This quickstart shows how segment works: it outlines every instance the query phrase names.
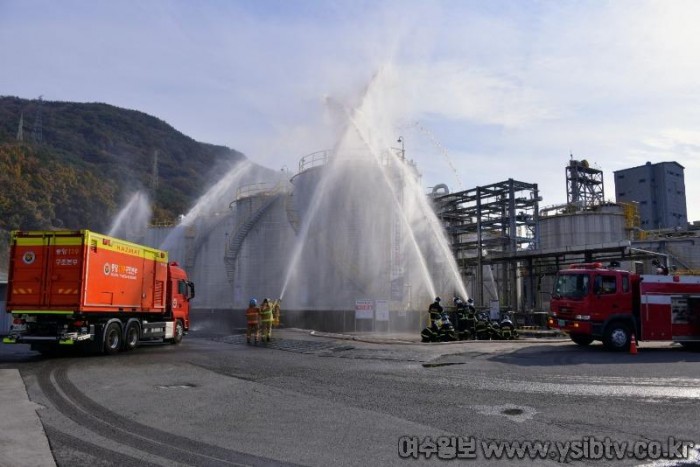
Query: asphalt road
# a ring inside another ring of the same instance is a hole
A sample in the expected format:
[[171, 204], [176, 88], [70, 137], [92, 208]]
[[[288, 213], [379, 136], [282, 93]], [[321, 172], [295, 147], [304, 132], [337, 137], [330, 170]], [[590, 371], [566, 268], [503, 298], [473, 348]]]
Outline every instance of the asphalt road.
[[[585, 349], [568, 342], [544, 340], [442, 344], [371, 343], [317, 336], [299, 330], [282, 330], [270, 344], [247, 345], [240, 335], [191, 334], [179, 346], [156, 344], [113, 356], [43, 358], [21, 346], [0, 349], [0, 368], [19, 368], [31, 400], [43, 407], [38, 411], [57, 465], [357, 465], [403, 465], [459, 463], [460, 458], [474, 465], [512, 464], [505, 453], [497, 456], [499, 441], [541, 442], [544, 447], [534, 465], [555, 464], [565, 460], [587, 465], [696, 465], [700, 456], [700, 355], [663, 343], [642, 346], [638, 355], [607, 353], [597, 344]], [[690, 455], [692, 461], [662, 460], [666, 452]]]

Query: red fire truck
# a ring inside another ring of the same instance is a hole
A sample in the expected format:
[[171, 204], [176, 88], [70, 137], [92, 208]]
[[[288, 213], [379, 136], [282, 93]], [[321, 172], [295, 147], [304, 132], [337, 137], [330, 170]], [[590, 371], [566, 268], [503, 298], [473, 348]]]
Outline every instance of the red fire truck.
[[611, 267], [603, 267], [602, 263], [585, 263], [573, 265], [557, 274], [551, 302], [549, 325], [567, 332], [574, 343], [584, 346], [595, 340], [602, 341], [607, 350], [628, 350], [633, 335], [640, 341], [663, 340], [679, 342], [686, 347], [700, 347], [700, 276], [658, 275], [639, 275]]
[[13, 323], [8, 336], [3, 339], [4, 344], [24, 343], [41, 352], [50, 352], [60, 347], [78, 345], [109, 353], [133, 349], [141, 341], [158, 339], [178, 343], [189, 328], [189, 302], [194, 296], [194, 284], [188, 280], [184, 270], [175, 263], [169, 263], [167, 252], [85, 230], [75, 231], [16, 231], [12, 233], [6, 310], [13, 315]]

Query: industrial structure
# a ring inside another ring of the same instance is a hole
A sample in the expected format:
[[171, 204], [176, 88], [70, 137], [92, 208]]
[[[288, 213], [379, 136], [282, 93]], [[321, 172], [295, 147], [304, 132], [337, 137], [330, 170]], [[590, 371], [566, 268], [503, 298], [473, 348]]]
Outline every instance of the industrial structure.
[[605, 199], [604, 192], [604, 179], [602, 171], [590, 167], [586, 159], [579, 161], [572, 158], [566, 168], [567, 196], [567, 204], [572, 207], [577, 208], [589, 208], [603, 203]]
[[506, 181], [454, 193], [441, 194], [437, 190], [432, 193], [436, 211], [452, 241], [452, 247], [471, 296], [479, 303], [497, 300], [509, 305], [517, 303], [517, 262], [499, 263], [494, 271], [494, 255], [511, 257], [519, 252], [537, 249], [539, 198], [537, 185], [510, 179]]
[[232, 297], [234, 303], [244, 304], [250, 297], [270, 297], [279, 294], [284, 278], [283, 272], [288, 264], [294, 240], [291, 188], [288, 183], [280, 182], [274, 185], [262, 183], [246, 186], [240, 188], [230, 206], [230, 212], [233, 222], [227, 236], [223, 260], [229, 288], [233, 291]]
[[[414, 164], [403, 157], [402, 148], [393, 153], [373, 155], [361, 150], [320, 151], [301, 158], [298, 173], [290, 177], [286, 172], [270, 178], [274, 181], [242, 185], [232, 194], [226, 193], [228, 207], [191, 218], [174, 227], [149, 229], [143, 241], [169, 250], [171, 257], [181, 262], [198, 285], [196, 308], [213, 310], [242, 309], [250, 298], [282, 298], [287, 322], [322, 324], [325, 329], [346, 330], [367, 326], [367, 322], [356, 322], [355, 309], [358, 302], [381, 302], [387, 323], [393, 330], [419, 327], [420, 313], [436, 294], [453, 294], [461, 281], [455, 264], [452, 277], [449, 262], [454, 260], [442, 228], [418, 183], [418, 174]], [[426, 221], [432, 215], [434, 223]]]
[[[578, 262], [621, 262], [625, 268], [639, 272], [654, 272], [657, 262], [679, 273], [700, 274], [700, 231], [686, 228], [646, 230], [642, 227], [639, 201], [633, 196], [627, 201], [610, 202], [605, 200], [602, 171], [590, 167], [588, 161], [571, 159], [566, 169], [567, 203], [540, 208], [537, 185], [510, 180], [451, 194], [445, 186], [436, 187], [432, 195], [438, 215], [443, 222], [452, 242], [452, 247], [463, 275], [476, 301], [484, 307], [496, 297], [501, 310], [514, 311], [520, 322], [543, 323], [533, 315], [548, 312], [553, 278], [557, 271], [566, 265]], [[666, 180], [662, 186], [674, 188], [674, 195], [682, 195], [682, 201], [676, 198], [668, 204], [685, 209], [685, 199], [682, 187], [682, 167], [676, 163], [664, 163], [664, 177], [676, 177], [674, 186]]]
[[654, 164], [648, 162], [644, 165], [614, 172], [616, 197], [617, 202], [635, 202], [639, 204], [640, 222], [640, 228], [644, 230], [667, 229], [686, 229], [688, 225], [684, 177], [684, 167], [676, 162], [663, 162]]
[[[395, 329], [420, 327], [419, 317], [431, 295], [424, 286], [426, 275], [434, 278], [434, 287], [446, 294], [456, 293], [436, 248], [430, 246], [440, 237], [409, 223], [398, 207], [410, 203], [406, 189], [409, 179], [418, 179], [417, 170], [400, 151], [397, 163], [411, 165], [410, 170], [386, 170], [390, 164], [384, 159], [376, 166], [356, 155], [333, 166], [333, 151], [321, 151], [302, 158], [296, 175], [280, 174], [268, 183], [258, 182], [238, 187], [226, 200], [229, 209], [214, 211], [178, 227], [149, 229], [145, 242], [159, 247], [166, 243], [172, 257], [182, 262], [198, 288], [196, 309], [242, 310], [249, 297], [283, 298], [288, 324], [327, 330], [357, 330], [353, 306], [359, 298], [383, 299], [389, 306]], [[496, 305], [500, 311], [513, 312], [520, 324], [541, 324], [548, 309], [553, 277], [560, 268], [576, 262], [617, 261], [630, 270], [650, 273], [655, 259], [675, 272], [700, 273], [700, 230], [684, 229], [646, 230], [641, 226], [640, 202], [608, 202], [604, 198], [603, 172], [573, 158], [566, 167], [567, 203], [542, 208], [538, 185], [511, 179], [453, 193], [444, 185], [436, 186], [428, 198], [443, 228], [467, 293], [481, 308]]]

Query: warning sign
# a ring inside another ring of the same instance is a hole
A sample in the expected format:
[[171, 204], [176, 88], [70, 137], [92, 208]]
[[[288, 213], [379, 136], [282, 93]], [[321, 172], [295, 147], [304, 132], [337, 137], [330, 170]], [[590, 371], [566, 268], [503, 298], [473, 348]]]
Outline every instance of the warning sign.
[[370, 320], [374, 318], [374, 304], [373, 300], [360, 299], [362, 300], [356, 300], [355, 305], [355, 320], [367, 319], [371, 319]]

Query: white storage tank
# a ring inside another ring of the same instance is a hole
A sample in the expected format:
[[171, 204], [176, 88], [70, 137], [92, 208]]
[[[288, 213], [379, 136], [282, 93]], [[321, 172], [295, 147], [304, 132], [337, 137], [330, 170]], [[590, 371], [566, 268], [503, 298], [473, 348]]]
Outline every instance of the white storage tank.
[[621, 241], [627, 239], [625, 227], [625, 216], [620, 206], [606, 206], [605, 208], [594, 211], [584, 211], [571, 214], [562, 214], [540, 217], [540, 248], [545, 249], [587, 245]]

